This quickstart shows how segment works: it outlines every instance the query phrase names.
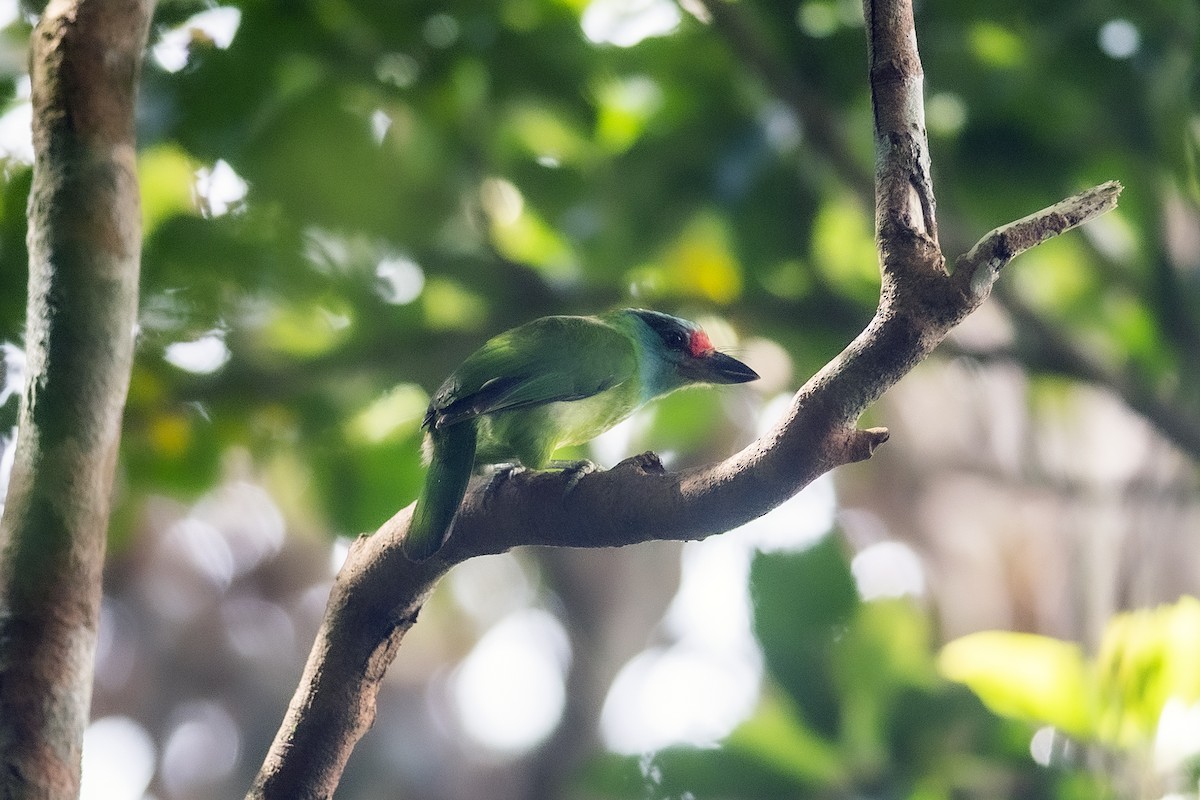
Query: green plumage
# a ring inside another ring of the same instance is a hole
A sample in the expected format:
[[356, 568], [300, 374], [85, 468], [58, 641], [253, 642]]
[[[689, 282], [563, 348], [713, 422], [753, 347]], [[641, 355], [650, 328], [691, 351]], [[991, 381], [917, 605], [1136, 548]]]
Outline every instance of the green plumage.
[[430, 463], [422, 493], [415, 508], [408, 535], [404, 542], [404, 548], [407, 555], [415, 560], [426, 559], [440, 547], [443, 535], [448, 529], [465, 491], [475, 461], [477, 430], [473, 421], [453, 426], [430, 434], [432, 442]]
[[734, 383], [758, 377], [748, 367], [714, 350], [695, 324], [654, 312], [626, 309], [595, 317], [556, 316], [538, 319], [494, 337], [464, 361], [434, 394], [424, 420], [430, 466], [403, 548], [412, 560], [425, 560], [440, 548], [465, 491], [474, 465], [516, 461], [530, 469], [542, 469], [558, 447], [585, 443], [624, 419], [649, 400], [693, 382]]

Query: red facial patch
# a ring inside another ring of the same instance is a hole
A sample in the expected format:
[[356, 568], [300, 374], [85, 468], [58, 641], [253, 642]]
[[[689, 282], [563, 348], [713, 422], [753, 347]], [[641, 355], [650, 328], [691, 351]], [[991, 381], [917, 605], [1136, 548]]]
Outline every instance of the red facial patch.
[[702, 330], [696, 330], [691, 334], [688, 345], [690, 355], [693, 357], [701, 357], [709, 354], [715, 350], [707, 334]]

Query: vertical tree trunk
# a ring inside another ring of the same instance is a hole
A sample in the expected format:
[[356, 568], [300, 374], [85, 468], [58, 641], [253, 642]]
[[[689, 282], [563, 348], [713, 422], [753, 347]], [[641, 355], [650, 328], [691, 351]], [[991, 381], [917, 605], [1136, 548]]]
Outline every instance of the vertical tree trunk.
[[140, 256], [140, 210], [135, 166], [134, 101], [153, 0], [54, 0], [47, 6], [31, 42], [35, 168], [28, 209], [29, 283], [26, 343], [27, 367], [13, 471], [0, 528], [0, 798], [73, 798], [78, 795], [82, 735], [88, 718], [105, 540], [122, 413], [131, 370]]

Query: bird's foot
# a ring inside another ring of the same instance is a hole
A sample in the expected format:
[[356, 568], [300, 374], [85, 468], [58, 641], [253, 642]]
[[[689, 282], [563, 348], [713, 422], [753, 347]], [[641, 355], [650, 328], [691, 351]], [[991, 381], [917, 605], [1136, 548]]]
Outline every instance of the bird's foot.
[[567, 478], [565, 493], [573, 491], [583, 477], [600, 469], [594, 462], [585, 459], [570, 461], [552, 461], [547, 465], [553, 468], [561, 470]]
[[515, 463], [494, 465], [488, 482], [484, 489], [483, 504], [487, 507], [501, 486], [514, 475], [525, 471], [525, 467]]
[[547, 469], [560, 470], [566, 472], [573, 472], [580, 471], [585, 474], [600, 470], [599, 466], [593, 462], [587, 459], [579, 459], [577, 460], [551, 460], [546, 465]]

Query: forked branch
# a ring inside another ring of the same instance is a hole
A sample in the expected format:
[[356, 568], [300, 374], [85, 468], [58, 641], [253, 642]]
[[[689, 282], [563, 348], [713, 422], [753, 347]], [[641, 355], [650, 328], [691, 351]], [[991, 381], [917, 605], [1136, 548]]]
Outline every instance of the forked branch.
[[832, 468], [869, 457], [888, 438], [886, 429], [857, 430], [856, 422], [867, 407], [935, 348], [955, 325], [984, 301], [1000, 268], [1020, 252], [1114, 207], [1120, 186], [1104, 184], [988, 234], [948, 273], [938, 242], [936, 213], [921, 93], [922, 77], [909, 0], [866, 0], [865, 7], [870, 47], [870, 73], [875, 114], [877, 239], [883, 278], [880, 305], [871, 323], [848, 347], [798, 391], [782, 423], [739, 453], [718, 464], [677, 473], [666, 471], [653, 454], [642, 454], [575, 482], [560, 473], [520, 473], [485, 493], [482, 481], [471, 486], [447, 543], [432, 560], [418, 564], [406, 560], [400, 548], [412, 510], [402, 509], [372, 536], [359, 538], [335, 582], [326, 615], [293, 701], [250, 796], [284, 798], [331, 796], [350, 752], [372, 722], [379, 680], [436, 581], [452, 566], [477, 555], [501, 552], [520, 545], [607, 547], [659, 539], [692, 540], [731, 529], [765, 513]]

